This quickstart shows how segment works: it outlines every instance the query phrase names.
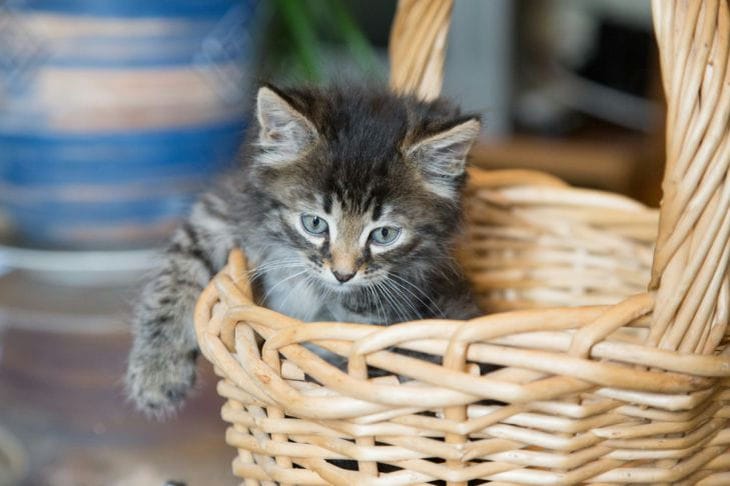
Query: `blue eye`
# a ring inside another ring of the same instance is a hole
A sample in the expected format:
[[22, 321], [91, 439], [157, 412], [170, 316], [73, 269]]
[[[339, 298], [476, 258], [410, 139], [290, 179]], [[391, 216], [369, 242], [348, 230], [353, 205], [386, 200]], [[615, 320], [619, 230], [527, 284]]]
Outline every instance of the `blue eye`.
[[307, 232], [313, 235], [319, 236], [322, 235], [328, 231], [328, 225], [326, 221], [318, 216], [309, 214], [303, 214], [301, 217], [301, 221], [302, 225]]
[[385, 226], [374, 229], [371, 233], [370, 237], [373, 242], [379, 245], [388, 245], [393, 243], [398, 237], [401, 231], [400, 228], [395, 227], [391, 226]]

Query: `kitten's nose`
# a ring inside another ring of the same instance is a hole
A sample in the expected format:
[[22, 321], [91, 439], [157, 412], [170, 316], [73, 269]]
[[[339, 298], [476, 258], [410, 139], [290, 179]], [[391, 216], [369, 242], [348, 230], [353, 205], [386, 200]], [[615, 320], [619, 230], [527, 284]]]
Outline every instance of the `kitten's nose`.
[[332, 272], [335, 277], [340, 283], [344, 283], [348, 281], [353, 278], [356, 272], [345, 273], [341, 273], [333, 270]]

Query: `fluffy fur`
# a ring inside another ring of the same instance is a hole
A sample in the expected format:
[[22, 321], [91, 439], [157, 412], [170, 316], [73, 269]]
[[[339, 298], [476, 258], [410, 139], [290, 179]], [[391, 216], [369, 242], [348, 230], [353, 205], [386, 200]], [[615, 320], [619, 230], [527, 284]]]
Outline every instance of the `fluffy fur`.
[[461, 226], [461, 191], [465, 182], [465, 157], [480, 128], [478, 117], [461, 114], [457, 108], [443, 100], [424, 102], [381, 89], [344, 87], [281, 89], [262, 87], [257, 96], [257, 130], [243, 151], [241, 166], [197, 202], [188, 220], [177, 229], [155, 274], [145, 287], [133, 318], [134, 340], [126, 379], [129, 395], [143, 412], [161, 417], [177, 409], [194, 384], [197, 349], [191, 319], [195, 298], [213, 275], [224, 265], [228, 251], [237, 246], [243, 248], [250, 262], [259, 300], [266, 306], [305, 321], [332, 320], [385, 325], [401, 321], [434, 317], [469, 318], [479, 314], [464, 278], [452, 258], [453, 245]]

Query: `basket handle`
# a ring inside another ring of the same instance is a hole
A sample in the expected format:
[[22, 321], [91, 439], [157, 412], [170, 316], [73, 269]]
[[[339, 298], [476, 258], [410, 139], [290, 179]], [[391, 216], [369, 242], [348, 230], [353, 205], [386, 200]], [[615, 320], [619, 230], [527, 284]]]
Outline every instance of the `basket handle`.
[[662, 186], [664, 195], [660, 211], [660, 221], [650, 286], [657, 294], [649, 344], [665, 349], [678, 350], [690, 353], [713, 353], [727, 329], [730, 300], [728, 273], [728, 254], [730, 250], [730, 62], [730, 0], [707, 0], [675, 1], [653, 0], [652, 6], [655, 32], [659, 48], [663, 84], [667, 103], [666, 142], [667, 162]]
[[390, 85], [393, 90], [400, 93], [411, 93], [422, 99], [430, 100], [439, 96], [442, 85], [447, 36], [453, 4], [453, 0], [399, 0], [390, 35], [389, 47], [390, 69]]
[[[666, 169], [662, 185], [664, 194], [660, 212], [660, 223], [649, 289], [658, 292], [648, 344], [666, 349], [705, 354], [713, 352], [725, 334], [730, 316], [730, 281], [728, 273], [730, 246], [730, 65], [730, 0], [700, 0], [678, 1], [652, 0], [655, 33], [659, 47], [663, 82], [667, 103]], [[414, 93], [425, 100], [438, 97], [442, 83], [446, 43], [453, 0], [399, 0], [390, 38], [391, 88], [398, 92]]]

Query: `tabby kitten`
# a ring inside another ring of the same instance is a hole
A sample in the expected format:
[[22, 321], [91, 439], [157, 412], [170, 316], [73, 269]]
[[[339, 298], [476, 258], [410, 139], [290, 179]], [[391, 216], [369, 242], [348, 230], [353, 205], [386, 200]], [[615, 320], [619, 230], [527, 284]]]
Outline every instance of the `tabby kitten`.
[[461, 222], [461, 191], [465, 181], [465, 158], [481, 126], [476, 116], [464, 115], [444, 100], [426, 102], [380, 89], [347, 87], [279, 89], [267, 85], [257, 92], [257, 130], [244, 151], [242, 165], [196, 203], [188, 220], [177, 229], [155, 274], [144, 289], [132, 323], [134, 336], [126, 380], [129, 395], [143, 412], [158, 416], [168, 415], [180, 405], [194, 383], [197, 348], [191, 316], [196, 297], [225, 262], [228, 252], [236, 246], [245, 250], [262, 305], [305, 321], [333, 320], [384, 325], [400, 321], [436, 317], [469, 318], [479, 314], [466, 283], [451, 255]]

